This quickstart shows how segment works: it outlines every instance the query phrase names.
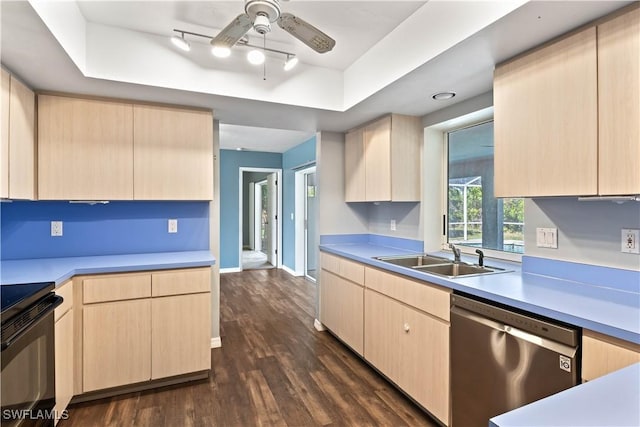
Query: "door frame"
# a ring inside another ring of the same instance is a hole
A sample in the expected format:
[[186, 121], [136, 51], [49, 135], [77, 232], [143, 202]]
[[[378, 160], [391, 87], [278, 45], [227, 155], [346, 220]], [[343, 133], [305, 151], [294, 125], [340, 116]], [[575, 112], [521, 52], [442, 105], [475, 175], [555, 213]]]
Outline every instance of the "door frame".
[[277, 219], [276, 223], [277, 231], [276, 241], [277, 255], [277, 263], [274, 267], [279, 269], [282, 265], [282, 179], [282, 169], [276, 168], [241, 167], [239, 167], [239, 191], [238, 204], [239, 208], [238, 215], [239, 220], [238, 235], [238, 264], [239, 271], [243, 271], [242, 262], [243, 240], [243, 198], [244, 192], [243, 183], [243, 176], [244, 172], [255, 172], [276, 173], [277, 183], [277, 198], [276, 213]]
[[306, 276], [306, 267], [305, 263], [306, 255], [306, 245], [304, 221], [305, 221], [306, 190], [305, 185], [305, 175], [309, 173], [316, 173], [316, 165], [303, 169], [295, 171], [295, 276]]

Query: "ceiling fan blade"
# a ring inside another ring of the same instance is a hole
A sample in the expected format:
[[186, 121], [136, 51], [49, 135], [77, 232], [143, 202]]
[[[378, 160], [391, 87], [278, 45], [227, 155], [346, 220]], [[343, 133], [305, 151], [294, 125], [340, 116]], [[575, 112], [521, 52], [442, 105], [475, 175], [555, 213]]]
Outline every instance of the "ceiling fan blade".
[[336, 43], [331, 37], [305, 21], [289, 13], [283, 13], [278, 20], [278, 25], [282, 28], [314, 50], [319, 53], [325, 53], [332, 50]]
[[212, 46], [223, 47], [231, 48], [239, 40], [251, 29], [253, 25], [250, 18], [247, 14], [241, 14], [215, 36], [211, 41]]

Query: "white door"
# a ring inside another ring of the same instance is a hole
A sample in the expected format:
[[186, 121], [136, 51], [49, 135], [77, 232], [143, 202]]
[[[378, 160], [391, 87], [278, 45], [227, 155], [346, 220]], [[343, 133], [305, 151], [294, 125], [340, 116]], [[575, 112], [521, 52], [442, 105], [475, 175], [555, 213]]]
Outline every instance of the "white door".
[[305, 276], [315, 281], [317, 272], [318, 245], [316, 241], [316, 231], [317, 223], [316, 219], [317, 205], [317, 190], [315, 168], [313, 171], [305, 174]]
[[277, 219], [278, 193], [277, 185], [278, 185], [276, 172], [267, 176], [267, 192], [266, 201], [267, 219], [266, 224], [267, 228], [266, 233], [266, 245], [265, 249], [267, 254], [268, 262], [277, 267], [277, 252], [278, 248]]
[[249, 185], [249, 206], [248, 210], [249, 214], [249, 248], [252, 250], [256, 250], [255, 238], [256, 234], [256, 212], [255, 187], [257, 186], [252, 181]]

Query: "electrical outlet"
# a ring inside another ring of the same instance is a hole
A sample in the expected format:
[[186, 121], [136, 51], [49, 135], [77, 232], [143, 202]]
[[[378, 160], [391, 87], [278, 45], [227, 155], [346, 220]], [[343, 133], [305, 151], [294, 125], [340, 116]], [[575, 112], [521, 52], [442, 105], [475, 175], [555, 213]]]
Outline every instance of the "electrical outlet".
[[542, 248], [549, 248], [556, 249], [558, 248], [557, 237], [557, 228], [536, 228], [536, 246]]
[[392, 231], [396, 231], [396, 220], [392, 219], [390, 221], [390, 230]]
[[168, 222], [168, 233], [177, 233], [178, 231], [178, 220], [176, 219], [169, 219]]
[[640, 230], [636, 229], [621, 229], [621, 252], [625, 253], [640, 254]]
[[52, 237], [58, 237], [63, 236], [63, 222], [61, 221], [51, 221], [50, 228], [50, 232]]

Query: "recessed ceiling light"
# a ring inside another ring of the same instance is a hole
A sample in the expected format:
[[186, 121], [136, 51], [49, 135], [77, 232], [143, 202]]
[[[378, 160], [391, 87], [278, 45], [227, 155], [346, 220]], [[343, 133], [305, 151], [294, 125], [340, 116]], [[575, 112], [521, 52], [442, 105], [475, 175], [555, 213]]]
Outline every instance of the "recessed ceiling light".
[[452, 98], [456, 96], [456, 93], [451, 91], [446, 91], [448, 92], [440, 92], [433, 95], [432, 94], [432, 99], [437, 100], [447, 100]]

